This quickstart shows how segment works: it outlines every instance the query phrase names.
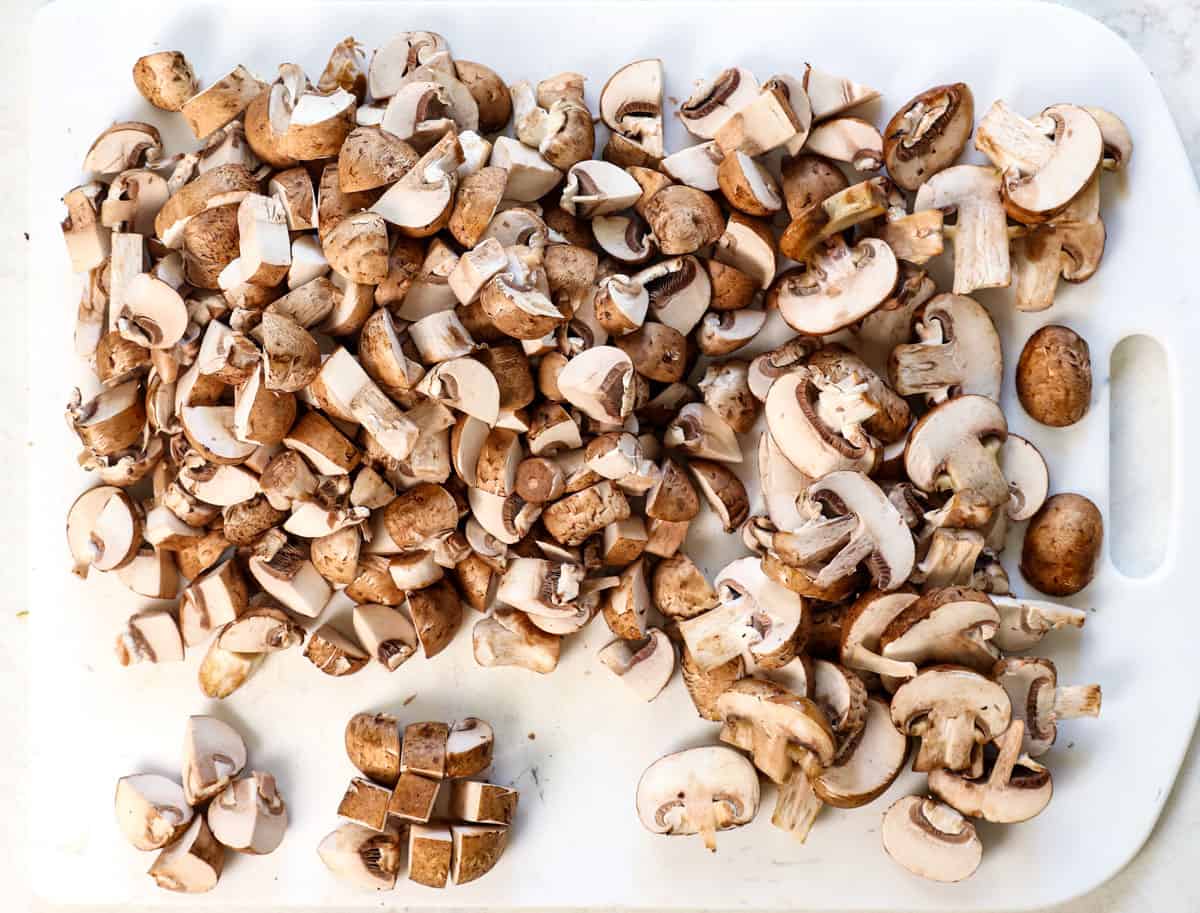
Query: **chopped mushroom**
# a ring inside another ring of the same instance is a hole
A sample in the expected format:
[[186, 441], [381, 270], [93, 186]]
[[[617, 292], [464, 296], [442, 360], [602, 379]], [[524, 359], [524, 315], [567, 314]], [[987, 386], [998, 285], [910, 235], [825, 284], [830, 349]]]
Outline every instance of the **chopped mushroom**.
[[902, 395], [924, 394], [932, 404], [960, 394], [977, 394], [999, 400], [1003, 366], [1000, 341], [990, 314], [973, 299], [962, 295], [940, 294], [924, 305], [923, 318], [913, 326], [919, 342], [897, 346], [889, 358], [889, 374], [895, 390]]
[[929, 178], [953, 164], [963, 152], [974, 125], [974, 99], [969, 87], [962, 82], [934, 87], [918, 94], [893, 115], [884, 130], [884, 160], [890, 177], [904, 190], [915, 191]]
[[674, 671], [675, 660], [674, 649], [666, 635], [659, 628], [647, 629], [647, 641], [643, 644], [617, 639], [600, 650], [597, 656], [601, 663], [616, 675], [636, 696], [645, 701], [653, 701], [667, 684]]
[[1003, 735], [997, 740], [999, 752], [989, 771], [985, 771], [986, 779], [970, 778], [942, 769], [929, 772], [929, 787], [932, 794], [964, 815], [999, 823], [1018, 823], [1035, 817], [1049, 804], [1053, 789], [1051, 774], [1047, 768], [1021, 753], [1025, 726], [1021, 719], [1015, 718]]
[[180, 786], [169, 778], [154, 774], [138, 774], [120, 778], [116, 788], [115, 805], [118, 824], [124, 836], [135, 848], [145, 851], [160, 849], [176, 841], [191, 824], [194, 813]]
[[286, 805], [277, 792], [275, 779], [271, 774], [256, 772], [250, 776], [236, 780], [212, 800], [206, 814], [207, 823], [217, 841], [228, 848], [257, 855], [268, 854], [274, 851], [283, 840], [288, 821]]
[[196, 816], [182, 837], [162, 850], [148, 871], [158, 886], [167, 890], [184, 893], [204, 893], [215, 887], [223, 869], [225, 849], [214, 837], [207, 825], [203, 816]]
[[345, 822], [324, 838], [318, 847], [319, 856], [332, 873], [357, 886], [382, 890], [393, 889], [403, 858], [400, 833], [393, 831], [379, 831], [351, 822]]
[[1005, 210], [1001, 197], [1002, 179], [995, 169], [971, 165], [958, 165], [940, 172], [922, 184], [918, 191], [914, 205], [914, 212], [933, 209], [957, 216], [952, 237], [954, 252], [954, 293], [965, 295], [982, 288], [1007, 287], [1012, 278]]
[[914, 874], [937, 882], [958, 882], [970, 877], [978, 867], [982, 856], [982, 846], [973, 824], [951, 807], [931, 798], [907, 796], [892, 804], [884, 814], [881, 832], [884, 849], [891, 858]]
[[636, 794], [636, 805], [641, 824], [651, 833], [669, 835], [699, 834], [710, 851], [716, 852], [716, 832], [747, 824], [757, 814], [760, 792], [757, 774], [745, 757], [732, 749], [718, 746], [705, 746], [667, 755], [650, 764], [639, 781]]

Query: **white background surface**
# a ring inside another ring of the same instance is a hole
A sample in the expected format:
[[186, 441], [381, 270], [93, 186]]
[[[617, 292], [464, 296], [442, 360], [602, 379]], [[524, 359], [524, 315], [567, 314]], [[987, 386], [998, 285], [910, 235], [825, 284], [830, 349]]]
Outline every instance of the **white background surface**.
[[[0, 592], [11, 594], [11, 604], [0, 610], [0, 677], [7, 699], [0, 706], [7, 750], [0, 755], [0, 771], [6, 798], [0, 829], [7, 851], [0, 854], [0, 883], [4, 884], [5, 908], [20, 910], [26, 902], [25, 863], [21, 850], [26, 826], [24, 733], [25, 724], [25, 679], [29, 662], [54, 663], [54, 656], [27, 657], [26, 623], [19, 614], [26, 608], [24, 573], [26, 543], [18, 525], [25, 512], [25, 371], [26, 306], [24, 246], [25, 212], [25, 106], [30, 98], [25, 26], [36, 5], [28, 0], [6, 0], [0, 36], [6, 91], [0, 94], [4, 115], [0, 120], [0, 156], [4, 163], [5, 202], [0, 208], [0, 236], [7, 245], [7, 255], [0, 257], [0, 282], [6, 318], [3, 334], [7, 356], [0, 363], [8, 420], [0, 425], [0, 486], [12, 533], [0, 540]], [[1200, 909], [1200, 875], [1195, 866], [1195, 829], [1200, 823], [1200, 768], [1189, 758], [1155, 833], [1139, 858], [1107, 886], [1060, 911], [1191, 911]], [[1092, 14], [1129, 39], [1159, 79], [1188, 146], [1194, 167], [1200, 164], [1200, 99], [1195, 57], [1200, 33], [1200, 2], [1081, 2], [1069, 4]], [[63, 60], [63, 66], [75, 68], [85, 82], [87, 61]], [[1070, 853], [1070, 839], [1064, 834], [1063, 853]], [[87, 746], [75, 745], [74, 749], [86, 754]], [[1014, 37], [1020, 32], [1014, 21]], [[62, 303], [46, 302], [48, 308]]]

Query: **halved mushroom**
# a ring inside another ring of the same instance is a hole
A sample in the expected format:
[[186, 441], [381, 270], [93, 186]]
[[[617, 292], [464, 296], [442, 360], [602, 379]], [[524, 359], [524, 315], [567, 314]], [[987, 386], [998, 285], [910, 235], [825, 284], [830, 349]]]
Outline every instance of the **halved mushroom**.
[[818, 122], [809, 133], [804, 147], [805, 151], [837, 161], [849, 163], [858, 171], [878, 171], [884, 164], [884, 143], [879, 131], [869, 122], [858, 117], [841, 116]]
[[733, 684], [716, 702], [724, 722], [721, 739], [751, 752], [756, 767], [781, 787], [772, 819], [773, 825], [791, 833], [800, 843], [805, 841], [822, 804], [813, 789], [813, 783], [834, 759], [836, 745], [834, 735], [822, 711], [810, 699], [793, 694], [777, 684], [761, 679], [747, 678]]
[[678, 115], [689, 133], [702, 139], [712, 139], [720, 128], [738, 111], [753, 101], [759, 93], [759, 86], [751, 71], [739, 68], [730, 68], [723, 71], [712, 80], [700, 83], [693, 94], [680, 105]]
[[1011, 269], [1005, 209], [1001, 197], [1002, 179], [994, 168], [969, 165], [960, 165], [945, 169], [922, 184], [917, 193], [914, 205], [914, 212], [937, 208], [947, 215], [956, 214], [953, 232], [945, 231], [951, 237], [954, 249], [954, 274], [953, 293], [965, 295], [982, 288], [1007, 287], [1011, 281]]
[[416, 631], [410, 619], [396, 607], [377, 604], [357, 604], [353, 611], [353, 626], [356, 637], [364, 649], [392, 672], [416, 652], [418, 644]]
[[518, 611], [499, 610], [477, 622], [472, 632], [473, 652], [479, 666], [518, 666], [542, 674], [553, 672], [558, 663], [561, 637], [543, 631], [531, 622], [528, 616]]
[[159, 849], [176, 841], [191, 824], [194, 813], [178, 783], [158, 774], [136, 774], [119, 779], [116, 786], [115, 803], [117, 821], [123, 835], [137, 849], [147, 851]]
[[719, 167], [725, 158], [714, 140], [682, 149], [663, 158], [660, 165], [663, 172], [680, 183], [707, 192], [716, 191], [719, 187]]
[[824, 770], [813, 785], [817, 795], [825, 804], [840, 808], [856, 808], [873, 801], [884, 793], [899, 774], [907, 757], [908, 745], [907, 739], [892, 723], [888, 704], [880, 698], [870, 696], [866, 702], [865, 722], [859, 734], [849, 742], [841, 744], [834, 764]]
[[561, 180], [562, 172], [543, 157], [539, 151], [509, 137], [501, 136], [495, 139], [490, 164], [506, 169], [509, 174], [503, 197], [519, 202], [534, 202], [549, 193]]
[[971, 668], [981, 673], [989, 673], [998, 658], [998, 650], [990, 641], [999, 623], [999, 614], [987, 595], [981, 592], [958, 587], [946, 587], [928, 591], [891, 621], [880, 637], [880, 651], [886, 659], [923, 666], [937, 664], [952, 664]]
[[919, 597], [908, 589], [891, 592], [873, 589], [860, 596], [850, 607], [842, 619], [840, 647], [841, 662], [850, 668], [900, 679], [913, 678], [917, 673], [916, 663], [881, 656], [880, 639], [891, 623], [915, 603]]
[[908, 795], [894, 803], [884, 814], [881, 832], [884, 849], [890, 857], [913, 874], [937, 882], [958, 882], [970, 877], [978, 867], [982, 856], [982, 846], [973, 824], [952, 808], [934, 799]]
[[1032, 648], [1049, 632], [1068, 626], [1082, 628], [1086, 620], [1087, 612], [1048, 602], [1005, 596], [993, 596], [992, 600], [1000, 615], [1000, 622], [993, 639], [994, 645], [1007, 652], [1021, 651]]
[[715, 832], [740, 826], [752, 820], [757, 813], [760, 795], [758, 777], [749, 761], [735, 750], [720, 746], [706, 746], [669, 754], [652, 763], [640, 777], [636, 793], [636, 805], [640, 822], [651, 833], [667, 835], [700, 834], [708, 850], [716, 852]]
[[599, 101], [599, 116], [611, 130], [635, 145], [648, 156], [661, 159], [664, 151], [663, 137], [662, 96], [663, 75], [661, 59], [654, 58], [635, 61], [620, 68], [607, 81], [601, 91]]
[[560, 204], [566, 212], [581, 218], [591, 218], [621, 211], [633, 205], [642, 195], [641, 187], [626, 171], [608, 162], [591, 160], [580, 162], [569, 169]]
[[725, 531], [732, 532], [745, 521], [749, 513], [749, 501], [744, 485], [735, 473], [723, 464], [708, 460], [692, 459], [689, 463], [689, 467], [700, 491], [720, 520]]
[[249, 571], [265, 592], [279, 601], [284, 607], [310, 618], [318, 617], [332, 594], [332, 589], [300, 548], [289, 542], [282, 532], [275, 535], [267, 534], [256, 545], [249, 561]]
[[804, 645], [807, 617], [803, 600], [797, 595], [766, 576], [757, 558], [747, 557], [733, 561], [717, 574], [713, 581], [718, 597], [718, 607], [679, 622], [679, 631], [696, 666], [705, 671], [713, 669], [739, 655], [761, 668], [778, 668], [789, 662]]
[[729, 204], [734, 208], [753, 216], [766, 216], [781, 209], [783, 202], [777, 182], [767, 169], [743, 151], [735, 150], [724, 158], [718, 170], [718, 182], [721, 190]]
[[932, 405], [960, 394], [977, 394], [998, 400], [1003, 364], [999, 338], [990, 314], [972, 298], [954, 294], [940, 294], [925, 305], [922, 319], [914, 325], [914, 332], [921, 341], [895, 347], [889, 360], [889, 376], [896, 391], [903, 395], [924, 394]]
[[996, 451], [987, 441], [1002, 443], [1007, 434], [1007, 422], [997, 402], [981, 395], [964, 395], [941, 403], [920, 419], [909, 434], [904, 456], [905, 469], [912, 483], [925, 492], [944, 490], [958, 491], [973, 490], [990, 506], [1006, 505], [1010, 497], [1009, 486], [997, 462]]
[[818, 478], [837, 470], [873, 471], [878, 459], [879, 446], [862, 430], [861, 423], [878, 409], [867, 395], [867, 384], [859, 383], [853, 376], [834, 384], [820, 371], [798, 369], [776, 379], [767, 393], [764, 411], [773, 441], [797, 470], [810, 478]]
[[674, 648], [664, 632], [657, 628], [648, 628], [645, 642], [632, 642], [622, 639], [613, 641], [599, 651], [597, 657], [603, 665], [616, 675], [639, 698], [647, 702], [654, 700], [670, 680], [675, 668]]
[[1002, 100], [997, 100], [983, 117], [975, 133], [975, 144], [1001, 172], [1003, 197], [1007, 211], [1017, 221], [1028, 223], [1042, 222], [1060, 211], [1081, 192], [1099, 167], [1103, 153], [1103, 139], [1097, 121], [1085, 109], [1069, 104], [1053, 105], [1031, 120], [1018, 115]]
[[352, 822], [345, 822], [324, 838], [318, 846], [318, 854], [326, 866], [337, 876], [359, 887], [381, 890], [393, 889], [403, 857], [400, 832], [394, 831], [380, 832]]
[[776, 281], [770, 292], [769, 305], [778, 309], [789, 326], [801, 333], [816, 335], [831, 333], [863, 318], [880, 306], [895, 288], [898, 272], [897, 261], [890, 247], [879, 239], [865, 238], [850, 248], [840, 237], [834, 237], [816, 247], [806, 266], [785, 272]]
[[1040, 658], [1009, 657], [998, 661], [991, 673], [1008, 694], [1012, 704], [1014, 721], [1024, 721], [1025, 731], [1019, 749], [1032, 757], [1039, 757], [1049, 750], [1057, 737], [1057, 721], [1087, 716], [1096, 717], [1100, 714], [1102, 696], [1101, 687], [1097, 684], [1062, 687], [1057, 686], [1057, 670], [1052, 660]]
[[214, 837], [202, 816], [196, 816], [191, 825], [180, 839], [162, 850], [148, 871], [159, 887], [171, 891], [186, 893], [204, 893], [215, 887], [223, 869], [225, 849]]
[[634, 390], [633, 381], [634, 369], [630, 357], [620, 349], [612, 346], [594, 346], [571, 358], [559, 374], [558, 387], [564, 398], [589, 417], [598, 421], [620, 423], [632, 412]]
[[85, 402], [77, 388], [68, 403], [66, 417], [70, 426], [87, 449], [100, 456], [111, 456], [132, 446], [142, 435], [146, 420], [145, 400], [141, 393], [139, 380], [135, 378], [120, 385], [103, 389], [96, 396]]
[[111, 486], [103, 486], [89, 490], [78, 497], [69, 511], [66, 524], [68, 545], [74, 562], [74, 572], [85, 578], [90, 567], [101, 571], [116, 570], [135, 561], [142, 540], [143, 516], [137, 505], [122, 489]]
[[183, 753], [182, 781], [184, 793], [190, 805], [199, 805], [224, 790], [244, 767], [247, 759], [246, 747], [241, 737], [233, 727], [223, 721], [211, 716], [192, 716], [188, 720], [185, 730]]
[[140, 167], [144, 162], [152, 164], [161, 157], [163, 146], [159, 132], [154, 126], [141, 122], [132, 121], [115, 123], [100, 134], [87, 151], [82, 170], [96, 174], [113, 174]]
[[236, 780], [215, 797], [208, 807], [206, 818], [213, 835], [220, 844], [234, 850], [259, 855], [272, 853], [283, 840], [288, 821], [286, 805], [278, 793], [274, 776], [257, 771], [247, 777]]
[[970, 768], [982, 745], [1000, 735], [1009, 725], [1013, 708], [1008, 695], [999, 684], [969, 669], [952, 666], [931, 666], [898, 687], [892, 699], [891, 710], [893, 723], [904, 733], [920, 738], [920, 747], [914, 763], [914, 771], [925, 772], [941, 767], [956, 771]]
[[961, 154], [971, 134], [974, 123], [974, 101], [970, 88], [962, 82], [937, 86], [920, 93], [904, 105], [892, 116], [884, 130], [884, 160], [890, 177], [904, 190], [915, 191], [929, 178], [953, 164]]
[[971, 778], [942, 769], [929, 771], [929, 789], [932, 794], [964, 815], [999, 823], [1018, 823], [1035, 817], [1047, 806], [1052, 796], [1053, 784], [1049, 769], [1021, 753], [1026, 723], [1015, 717], [1007, 730], [997, 741], [999, 752], [984, 778]]

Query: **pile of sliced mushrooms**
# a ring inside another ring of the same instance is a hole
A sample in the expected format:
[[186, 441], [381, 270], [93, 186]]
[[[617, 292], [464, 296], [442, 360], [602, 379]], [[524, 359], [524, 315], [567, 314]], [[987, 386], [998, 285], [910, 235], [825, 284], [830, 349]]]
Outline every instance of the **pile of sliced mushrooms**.
[[[1099, 712], [1099, 688], [1059, 688], [1051, 661], [1023, 656], [1050, 629], [1084, 624], [1080, 610], [1012, 596], [1001, 556], [1009, 524], [1026, 522], [1020, 572], [1042, 594], [1069, 597], [1090, 582], [1101, 549], [1103, 518], [1084, 495], [1050, 492], [1050, 473], [1034, 442], [1010, 433], [999, 399], [1005, 357], [991, 316], [971, 293], [1011, 286], [1018, 311], [1052, 308], [1059, 279], [1081, 283], [1098, 269], [1106, 235], [1099, 208], [1102, 175], [1127, 165], [1133, 144], [1121, 120], [1105, 110], [1060, 103], [1028, 116], [997, 100], [978, 121], [967, 84], [938, 85], [912, 98], [879, 130], [859, 114], [878, 91], [812, 66], [764, 81], [736, 66], [705, 80], [674, 113], [698, 144], [665, 149], [662, 61], [636, 60], [607, 78], [593, 112], [578, 72], [509, 84], [486, 65], [455, 59], [442, 35], [401, 33], [369, 57], [352, 37], [337, 45], [315, 84], [292, 62], [265, 82], [240, 65], [201, 90], [184, 54], [167, 50], [137, 60], [133, 81], [151, 105], [181, 114], [202, 148], [169, 156], [153, 125], [118, 122], [96, 139], [83, 162], [90, 181], [65, 194], [64, 240], [84, 286], [74, 344], [96, 373], [92, 391], [74, 394], [66, 415], [101, 483], [74, 502], [66, 527], [76, 573], [113, 572], [135, 593], [178, 603], [133, 615], [116, 646], [121, 663], [170, 661], [208, 644], [200, 675], [206, 695], [228, 697], [269, 653], [296, 647], [322, 672], [339, 676], [444, 651], [472, 609], [471, 640], [477, 664], [553, 672], [564, 640], [602, 613], [615, 638], [597, 659], [640, 699], [654, 700], [677, 666], [701, 716], [722, 724], [721, 745], [667, 757], [648, 770], [637, 795], [640, 818], [655, 833], [713, 833], [749, 820], [758, 805], [757, 769], [781, 788], [772, 821], [804, 840], [821, 806], [858, 806], [881, 796], [904, 763], [911, 735], [931, 793], [892, 805], [881, 829], [887, 853], [920, 875], [950, 881], [970, 875], [982, 855], [970, 820], [1023, 821], [1050, 800], [1050, 772], [1035, 760], [1053, 744], [1056, 720]], [[1087, 342], [1057, 324], [1034, 333], [1016, 365], [1020, 405], [1048, 429], [1072, 425], [1087, 414], [1092, 382]], [[350, 818], [328, 852], [370, 883], [396, 875], [353, 860], [396, 851], [384, 818]], [[690, 526], [707, 507], [748, 552], [710, 577], [687, 556]], [[923, 265], [952, 257], [953, 288], [940, 292]], [[388, 777], [346, 797], [379, 812]], [[319, 620], [352, 605], [353, 631]], [[957, 164], [970, 138], [989, 164]]]
[[176, 892], [201, 893], [213, 890], [222, 874], [226, 848], [250, 855], [270, 854], [281, 845], [288, 823], [287, 809], [272, 774], [257, 771], [239, 778], [247, 763], [247, 750], [241, 735], [225, 721], [209, 716], [192, 716], [186, 724], [181, 783], [159, 774], [141, 773], [122, 777], [117, 783], [115, 799], [116, 818], [122, 834], [139, 851], [160, 851], [148, 872], [160, 888]]
[[352, 778], [336, 811], [346, 821], [324, 838], [317, 851], [332, 874], [358, 887], [380, 890], [393, 889], [404, 857], [408, 860], [408, 880], [433, 888], [445, 888], [450, 879], [456, 885], [472, 882], [491, 870], [504, 852], [520, 794], [514, 789], [476, 779], [490, 767], [494, 750], [494, 733], [489, 723], [471, 716], [455, 723], [419, 722], [400, 728], [397, 718], [388, 714], [359, 713], [350, 719], [344, 732], [347, 755], [363, 776]]

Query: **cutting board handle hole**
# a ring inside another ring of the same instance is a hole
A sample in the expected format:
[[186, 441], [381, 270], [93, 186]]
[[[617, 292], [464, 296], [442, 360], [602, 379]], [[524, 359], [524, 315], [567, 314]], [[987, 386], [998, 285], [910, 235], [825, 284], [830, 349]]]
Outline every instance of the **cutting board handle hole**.
[[1174, 510], [1174, 406], [1167, 355], [1159, 341], [1147, 335], [1132, 335], [1121, 340], [1112, 351], [1109, 366], [1110, 389], [1110, 515], [1106, 521], [1111, 559], [1119, 571], [1129, 577], [1141, 578], [1150, 576], [1160, 567], [1166, 554]]

